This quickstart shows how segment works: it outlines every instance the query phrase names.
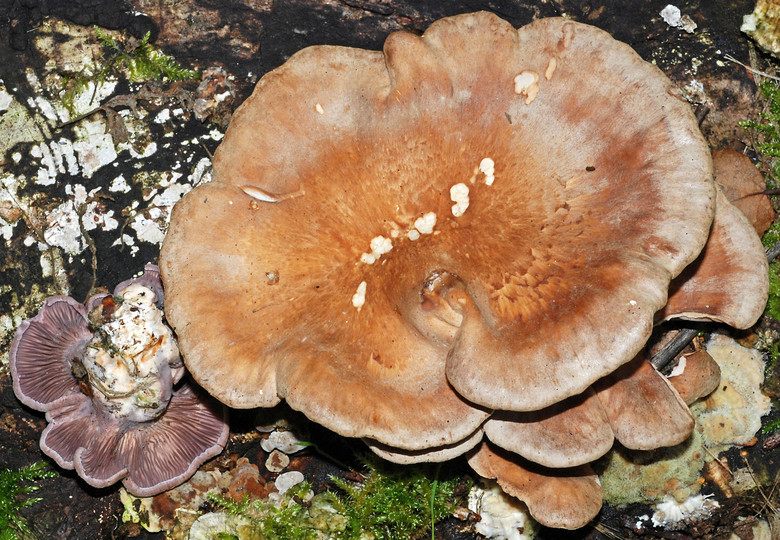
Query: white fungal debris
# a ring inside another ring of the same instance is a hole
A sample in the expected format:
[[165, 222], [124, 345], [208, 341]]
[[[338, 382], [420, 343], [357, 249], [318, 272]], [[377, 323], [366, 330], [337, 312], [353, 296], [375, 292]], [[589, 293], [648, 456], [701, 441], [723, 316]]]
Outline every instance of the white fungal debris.
[[474, 486], [469, 493], [468, 500], [468, 509], [480, 516], [480, 520], [475, 525], [475, 531], [489, 539], [526, 540], [533, 537], [523, 533], [533, 533], [529, 529], [533, 528], [530, 518], [523, 504], [518, 500], [506, 495], [494, 481], [490, 481], [485, 487]]
[[241, 187], [242, 191], [246, 194], [255, 199], [259, 200], [263, 202], [277, 202], [280, 200], [278, 198], [273, 196], [262, 190], [253, 186], [246, 185]]
[[315, 110], [318, 114], [323, 115], [324, 113], [324, 109], [320, 103], [316, 103], [315, 106]]
[[74, 365], [74, 375], [87, 378], [93, 390], [93, 394], [116, 416], [136, 421], [146, 421], [154, 418], [167, 407], [171, 394], [171, 374], [169, 366], [179, 361], [179, 354], [176, 342], [170, 329], [163, 323], [162, 312], [153, 304], [156, 296], [152, 290], [139, 284], [132, 284], [123, 290], [113, 313], [107, 313], [104, 308], [100, 317], [108, 320], [99, 326], [80, 361], [80, 365]]
[[469, 206], [469, 189], [467, 185], [463, 183], [454, 184], [450, 189], [450, 198], [455, 203], [452, 207], [452, 214], [456, 217], [461, 217]]
[[495, 163], [491, 158], [487, 157], [482, 159], [479, 165], [479, 169], [485, 176], [485, 181], [486, 185], [491, 186], [495, 179]]
[[356, 293], [352, 297], [352, 303], [355, 308], [360, 311], [365, 302], [365, 298], [367, 287], [367, 283], [364, 281], [362, 281], [357, 288]]
[[681, 356], [678, 363], [674, 368], [669, 374], [668, 377], [673, 377], [678, 376], [683, 374], [686, 367], [687, 362], [685, 356]]
[[431, 234], [435, 226], [437, 219], [435, 212], [428, 212], [421, 217], [416, 219], [414, 223], [414, 228], [421, 234]]
[[545, 79], [549, 81], [552, 77], [557, 67], [557, 60], [555, 57], [551, 57], [549, 61], [547, 67], [545, 71]]
[[516, 94], [526, 96], [525, 104], [530, 105], [538, 95], [539, 89], [538, 80], [539, 82], [539, 75], [533, 71], [523, 71], [514, 78], [514, 91]]
[[368, 264], [372, 264], [382, 256], [392, 250], [393, 247], [392, 240], [380, 235], [373, 238], [370, 242], [371, 253], [363, 253], [360, 258], [361, 262]]
[[707, 518], [711, 514], [713, 510], [720, 507], [719, 503], [713, 499], [711, 499], [712, 495], [703, 495], [700, 494], [688, 497], [685, 501], [679, 502], [669, 495], [666, 495], [663, 501], [655, 505], [656, 510], [651, 518], [653, 526], [658, 527], [669, 527], [683, 520], [702, 520]]
[[689, 15], [682, 15], [681, 10], [676, 6], [669, 4], [663, 8], [660, 14], [662, 18], [669, 26], [681, 29], [688, 33], [693, 33], [697, 26], [697, 25]]

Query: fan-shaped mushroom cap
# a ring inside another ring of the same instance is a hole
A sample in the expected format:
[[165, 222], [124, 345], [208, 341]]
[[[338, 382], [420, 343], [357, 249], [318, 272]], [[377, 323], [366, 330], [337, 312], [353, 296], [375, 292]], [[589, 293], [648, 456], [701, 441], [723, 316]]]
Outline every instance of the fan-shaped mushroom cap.
[[752, 225], [744, 215], [728, 201], [722, 191], [718, 188], [716, 211], [710, 235], [706, 245], [700, 256], [671, 282], [668, 302], [656, 316], [660, 319], [667, 320], [675, 318], [715, 320], [737, 328], [748, 328], [753, 325], [763, 312], [768, 294], [768, 265], [763, 247]]
[[155, 495], [179, 485], [192, 475], [204, 462], [220, 453], [226, 444], [229, 432], [226, 409], [186, 383], [175, 392], [166, 413], [156, 421], [140, 426], [124, 435], [116, 451], [122, 458], [129, 472], [123, 483], [129, 492], [142, 497]]
[[497, 412], [485, 423], [484, 430], [489, 440], [496, 445], [516, 453], [533, 462], [548, 467], [571, 467], [592, 462], [604, 455], [613, 446], [614, 438], [609, 419], [598, 398], [590, 388], [584, 393], [538, 411], [528, 412]]
[[405, 450], [429, 449], [466, 440], [488, 416], [480, 407], [535, 411], [582, 392], [592, 383], [634, 357], [650, 334], [654, 313], [664, 305], [669, 281], [694, 259], [706, 241], [714, 205], [710, 156], [688, 105], [670, 95], [671, 84], [661, 72], [601, 30], [562, 19], [542, 19], [518, 30], [490, 13], [477, 13], [438, 20], [420, 37], [402, 31], [389, 36], [383, 53], [324, 46], [306, 48], [261, 80], [252, 96], [237, 111], [214, 160], [214, 182], [197, 187], [176, 205], [161, 257], [168, 320], [175, 326], [189, 371], [209, 392], [233, 407], [271, 406], [282, 398], [317, 422], [345, 435], [365, 437]]
[[400, 464], [409, 464], [433, 462], [441, 462], [449, 460], [464, 454], [481, 442], [484, 434], [481, 428], [465, 439], [452, 444], [414, 451], [401, 449], [390, 446], [371, 439], [364, 439], [364, 441], [371, 451], [386, 460]]
[[764, 192], [766, 188], [766, 183], [763, 176], [753, 163], [749, 157], [730, 148], [723, 148], [712, 152], [715, 182], [721, 186], [728, 200], [742, 212], [751, 222], [759, 236], [763, 235], [773, 222], [776, 215], [769, 198]]
[[682, 356], [677, 365], [667, 379], [686, 404], [690, 405], [697, 400], [710, 394], [718, 387], [721, 379], [721, 371], [718, 364], [704, 348]]
[[627, 448], [638, 450], [647, 450], [675, 445], [685, 440], [693, 432], [694, 420], [687, 406], [665, 377], [661, 376], [643, 355], [638, 355], [633, 361], [623, 366], [594, 385], [598, 398], [607, 414], [616, 439]]
[[469, 457], [469, 465], [481, 476], [491, 479], [495, 479], [505, 492], [525, 502], [532, 516], [541, 524], [551, 527], [569, 529], [576, 529], [585, 525], [597, 515], [602, 505], [602, 493], [598, 478], [588, 466], [566, 469], [545, 469], [526, 462], [520, 458], [483, 443], [476, 452]]
[[[194, 473], [203, 462], [221, 451], [228, 436], [225, 408], [210, 397], [196, 394], [186, 383], [177, 391], [171, 392], [171, 374], [167, 362], [172, 351], [164, 343], [167, 334], [152, 342], [150, 347], [141, 351], [130, 348], [150, 345], [148, 337], [139, 332], [139, 320], [123, 321], [130, 336], [122, 335], [108, 322], [100, 327], [105, 334], [116, 330], [111, 343], [131, 355], [136, 363], [136, 379], [127, 380], [115, 369], [99, 384], [93, 379], [95, 372], [90, 372], [88, 346], [94, 345], [95, 336], [90, 328], [86, 307], [70, 298], [58, 296], [46, 299], [38, 315], [20, 324], [12, 344], [9, 359], [16, 395], [26, 405], [45, 412], [48, 424], [41, 437], [40, 448], [63, 468], [74, 469], [89, 484], [96, 487], [106, 487], [122, 479], [129, 491], [138, 496], [153, 495], [179, 484]], [[112, 400], [132, 399], [116, 388], [138, 382], [142, 392], [159, 388], [155, 394], [143, 393], [140, 406], [116, 407]], [[139, 296], [152, 299], [148, 289], [131, 283], [122, 291], [126, 303], [133, 303]], [[107, 374], [113, 365], [104, 356], [100, 373]], [[109, 295], [90, 298], [89, 305], [99, 306]], [[152, 409], [152, 414], [138, 413], [137, 407]], [[132, 314], [139, 319], [151, 314], [139, 312]], [[149, 371], [150, 363], [159, 368], [159, 372]]]
[[57, 400], [70, 393], [79, 392], [78, 382], [73, 376], [70, 366], [70, 360], [81, 352], [92, 338], [84, 306], [69, 297], [61, 296], [48, 297], [36, 316], [23, 322], [18, 328], [9, 353], [9, 361], [15, 393], [21, 402], [36, 410], [47, 411]]

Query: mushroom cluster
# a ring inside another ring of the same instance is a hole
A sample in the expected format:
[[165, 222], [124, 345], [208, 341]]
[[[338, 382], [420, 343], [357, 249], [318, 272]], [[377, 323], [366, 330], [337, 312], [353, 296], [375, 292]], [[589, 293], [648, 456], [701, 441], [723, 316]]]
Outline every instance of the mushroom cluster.
[[397, 462], [440, 461], [468, 453], [470, 465], [482, 476], [496, 478], [505, 491], [525, 501], [536, 520], [553, 527], [578, 528], [596, 516], [602, 503], [599, 484], [588, 464], [608, 451], [616, 440], [628, 448], [647, 449], [677, 444], [690, 435], [694, 420], [676, 391], [647, 361], [643, 349], [655, 324], [673, 318], [718, 320], [743, 329], [753, 324], [763, 308], [768, 288], [764, 252], [748, 221], [715, 189], [710, 154], [689, 106], [658, 69], [599, 29], [560, 18], [541, 19], [519, 29], [487, 12], [442, 18], [420, 37], [403, 31], [390, 34], [382, 52], [327, 46], [307, 47], [261, 79], [252, 95], [236, 112], [214, 160], [214, 181], [197, 187], [176, 205], [160, 259], [167, 297], [166, 316], [175, 329], [187, 368], [207, 391], [233, 408], [270, 407], [284, 400], [311, 419], [345, 436], [363, 438], [375, 453]]
[[64, 468], [73, 469], [89, 484], [96, 487], [106, 487], [122, 479], [128, 491], [138, 496], [151, 496], [176, 486], [191, 476], [203, 462], [221, 452], [228, 435], [225, 409], [184, 380], [174, 389], [185, 372], [174, 337], [162, 318], [162, 288], [157, 267], [148, 264], [142, 277], [119, 284], [112, 295], [100, 294], [91, 297], [85, 306], [66, 296], [48, 297], [38, 315], [20, 324], [11, 347], [9, 359], [15, 392], [20, 401], [34, 409], [45, 412], [49, 424], [43, 432], [40, 443], [42, 450]]

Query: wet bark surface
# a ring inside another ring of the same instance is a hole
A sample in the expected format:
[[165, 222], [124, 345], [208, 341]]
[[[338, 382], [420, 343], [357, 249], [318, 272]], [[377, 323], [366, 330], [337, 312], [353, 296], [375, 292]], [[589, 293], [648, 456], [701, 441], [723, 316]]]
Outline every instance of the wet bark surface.
[[[179, 170], [192, 173], [199, 160], [210, 157], [219, 141], [203, 136], [226, 125], [230, 112], [249, 95], [260, 77], [306, 46], [324, 44], [380, 49], [388, 34], [399, 29], [420, 33], [440, 17], [481, 10], [492, 11], [518, 27], [540, 17], [564, 16], [600, 27], [635, 48], [643, 58], [658, 65], [680, 88], [689, 89], [690, 98], [702, 120], [702, 129], [713, 148], [726, 146], [743, 151], [745, 135], [736, 123], [755, 116], [756, 87], [751, 73], [724, 58], [725, 53], [749, 64], [750, 44], [739, 30], [743, 16], [753, 10], [753, 0], [686, 0], [675, 4], [699, 25], [692, 34], [670, 26], [658, 15], [668, 1], [580, 0], [537, 1], [481, 0], [185, 0], [69, 0], [0, 0], [0, 79], [21, 104], [35, 99], [39, 93], [28, 73], [44, 74], [59, 58], [35, 45], [36, 36], [47, 21], [120, 30], [140, 40], [149, 31], [154, 45], [188, 68], [221, 68], [229, 81], [222, 89], [233, 95], [216, 106], [204, 123], [187, 108], [198, 82], [183, 83], [173, 88], [151, 89], [153, 96], [140, 104], [152, 117], [166, 107], [185, 109], [176, 128], [150, 122], [145, 141], [130, 141], [141, 151], [150, 140], [162, 141], [170, 132], [168, 145], [141, 159], [124, 150], [111, 164], [97, 169], [88, 177], [65, 173], [48, 185], [26, 183], [14, 195], [32, 201], [0, 248], [0, 313], [7, 328], [0, 338], [3, 366], [0, 372], [0, 468], [17, 468], [44, 458], [37, 441], [46, 424], [42, 414], [22, 406], [14, 396], [7, 367], [7, 354], [16, 324], [35, 313], [44, 296], [61, 292], [83, 301], [94, 286], [110, 288], [141, 270], [146, 262], [156, 262], [159, 246], [135, 236], [133, 243], [117, 241], [120, 232], [133, 234], [127, 224], [138, 214], [152, 212], [153, 192], [161, 190], [159, 177], [147, 185], [132, 182], [127, 192], [100, 192], [106, 197], [95, 197], [103, 216], [112, 211], [123, 229], [93, 229], [74, 253], [64, 253], [60, 247], [44, 248], [47, 213], [71, 197], [67, 184], [82, 184], [88, 192], [108, 185], [120, 174], [129, 180], [140, 170], [163, 174], [178, 162], [185, 164]], [[122, 523], [122, 507], [116, 487], [99, 490], [87, 486], [73, 471], [61, 471], [61, 476], [40, 482], [42, 502], [23, 511], [39, 538], [157, 538], [163, 535], [146, 533], [139, 525]], [[261, 467], [266, 458], [253, 431], [253, 414], [244, 412], [233, 416], [232, 436], [225, 453], [208, 466], [223, 467], [227, 456], [242, 456]], [[740, 516], [752, 515], [737, 504], [725, 507], [703, 528], [677, 532], [667, 538], [726, 538]], [[23, 138], [0, 156], [0, 170], [33, 179], [41, 165], [28, 158], [36, 142]], [[292, 464], [314, 478], [313, 484], [326, 485], [328, 474], [343, 472], [311, 451]], [[622, 538], [631, 535], [630, 521], [647, 507], [602, 510], [602, 522]], [[437, 538], [476, 538], [467, 525], [452, 519], [437, 529]], [[318, 431], [314, 434], [349, 460], [357, 445]], [[57, 126], [38, 126], [46, 141], [74, 137], [74, 125]], [[593, 528], [571, 533], [546, 531], [542, 538], [602, 538]], [[749, 450], [769, 470], [775, 470], [775, 456], [757, 447]], [[140, 87], [120, 81], [112, 95], [133, 95]], [[48, 250], [61, 252], [50, 256], [54, 270], [47, 271], [40, 262]], [[701, 82], [705, 94], [695, 95], [694, 81]], [[758, 53], [760, 63], [769, 60]]]

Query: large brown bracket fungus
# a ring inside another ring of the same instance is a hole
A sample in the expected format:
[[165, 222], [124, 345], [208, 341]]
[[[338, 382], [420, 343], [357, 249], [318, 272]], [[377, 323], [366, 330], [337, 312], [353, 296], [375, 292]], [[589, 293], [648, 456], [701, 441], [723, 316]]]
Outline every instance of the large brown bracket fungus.
[[121, 479], [128, 491], [138, 496], [151, 496], [176, 486], [191, 476], [203, 462], [221, 452], [227, 439], [226, 409], [185, 381], [174, 387], [184, 373], [175, 340], [162, 320], [162, 289], [157, 268], [149, 265], [141, 278], [123, 282], [115, 288], [113, 295], [102, 294], [91, 297], [85, 306], [68, 297], [57, 296], [46, 299], [38, 315], [20, 324], [11, 347], [9, 361], [16, 395], [24, 404], [45, 413], [49, 424], [41, 435], [41, 449], [65, 469], [74, 469], [89, 485], [105, 488]]
[[[241, 408], [273, 406], [283, 399], [313, 420], [343, 435], [364, 438], [376, 453], [398, 462], [437, 461], [472, 451], [470, 462], [481, 475], [497, 477], [504, 490], [526, 501], [536, 519], [556, 527], [579, 528], [598, 512], [601, 491], [587, 465], [618, 441], [631, 448], [653, 448], [685, 440], [694, 422], [676, 391], [645, 360], [642, 351], [655, 322], [674, 317], [709, 318], [744, 327], [759, 317], [766, 295], [766, 264], [758, 238], [741, 230], [747, 223], [715, 189], [709, 152], [692, 113], [660, 71], [601, 30], [562, 19], [542, 19], [518, 30], [490, 13], [477, 13], [438, 20], [421, 37], [400, 31], [389, 36], [382, 52], [323, 46], [308, 47], [262, 78], [252, 96], [237, 110], [214, 160], [214, 182], [197, 187], [176, 205], [161, 256], [167, 316], [177, 332], [186, 365], [199, 383], [226, 404]], [[537, 483], [546, 476], [568, 487], [552, 498]], [[713, 274], [730, 284], [750, 284], [723, 294]], [[670, 282], [674, 281], [674, 304], [665, 310]], [[697, 261], [711, 234], [719, 240]], [[696, 260], [693, 275], [680, 274]], [[740, 294], [739, 307], [727, 295]]]

